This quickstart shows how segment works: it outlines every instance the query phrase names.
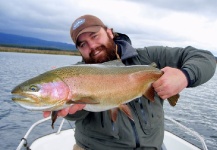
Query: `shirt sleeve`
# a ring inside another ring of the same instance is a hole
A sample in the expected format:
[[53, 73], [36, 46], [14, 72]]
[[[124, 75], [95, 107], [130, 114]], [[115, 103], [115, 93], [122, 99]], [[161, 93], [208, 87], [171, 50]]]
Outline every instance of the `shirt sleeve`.
[[197, 49], [193, 47], [189, 46], [185, 48], [173, 47], [153, 46], [151, 47], [146, 47], [144, 48], [142, 53], [150, 60], [148, 61], [154, 62], [157, 64], [160, 69], [165, 67], [168, 66], [180, 69], [182, 70], [188, 80], [188, 87], [193, 87], [197, 86], [206, 82], [214, 75], [216, 67], [216, 60], [212, 53], [210, 51], [206, 50]]

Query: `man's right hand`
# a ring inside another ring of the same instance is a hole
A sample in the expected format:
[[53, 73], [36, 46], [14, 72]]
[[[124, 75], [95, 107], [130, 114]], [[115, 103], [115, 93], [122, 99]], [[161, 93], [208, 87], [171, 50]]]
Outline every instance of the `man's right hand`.
[[[85, 106], [87, 104], [75, 104], [71, 106], [58, 111], [58, 116], [64, 117], [68, 114], [73, 114], [80, 110], [82, 110]], [[50, 116], [51, 112], [52, 111], [45, 111], [44, 110], [43, 115], [45, 118]]]

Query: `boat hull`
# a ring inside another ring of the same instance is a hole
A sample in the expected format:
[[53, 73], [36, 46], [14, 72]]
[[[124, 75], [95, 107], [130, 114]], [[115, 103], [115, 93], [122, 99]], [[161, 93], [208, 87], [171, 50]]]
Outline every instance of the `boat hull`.
[[[31, 150], [49, 150], [47, 149], [57, 150], [61, 149], [68, 150], [72, 150], [75, 143], [74, 134], [74, 130], [72, 129], [67, 129], [69, 130], [64, 130], [59, 133], [55, 133], [41, 137], [34, 141], [30, 147]], [[162, 150], [200, 150], [199, 148], [186, 141], [179, 137], [167, 131], [165, 131], [165, 135], [162, 147]]]

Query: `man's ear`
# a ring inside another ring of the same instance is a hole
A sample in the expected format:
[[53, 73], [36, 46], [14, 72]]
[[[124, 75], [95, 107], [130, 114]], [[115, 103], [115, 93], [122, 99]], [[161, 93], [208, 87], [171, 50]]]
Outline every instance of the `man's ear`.
[[107, 32], [111, 39], [115, 38], [114, 37], [114, 33], [113, 35], [112, 29], [107, 28], [106, 32]]

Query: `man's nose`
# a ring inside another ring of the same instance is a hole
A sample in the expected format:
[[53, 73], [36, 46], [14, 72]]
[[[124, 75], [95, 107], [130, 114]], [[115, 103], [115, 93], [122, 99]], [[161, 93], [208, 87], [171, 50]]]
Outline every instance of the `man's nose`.
[[97, 46], [95, 42], [93, 41], [89, 41], [88, 44], [90, 49], [95, 49]]

